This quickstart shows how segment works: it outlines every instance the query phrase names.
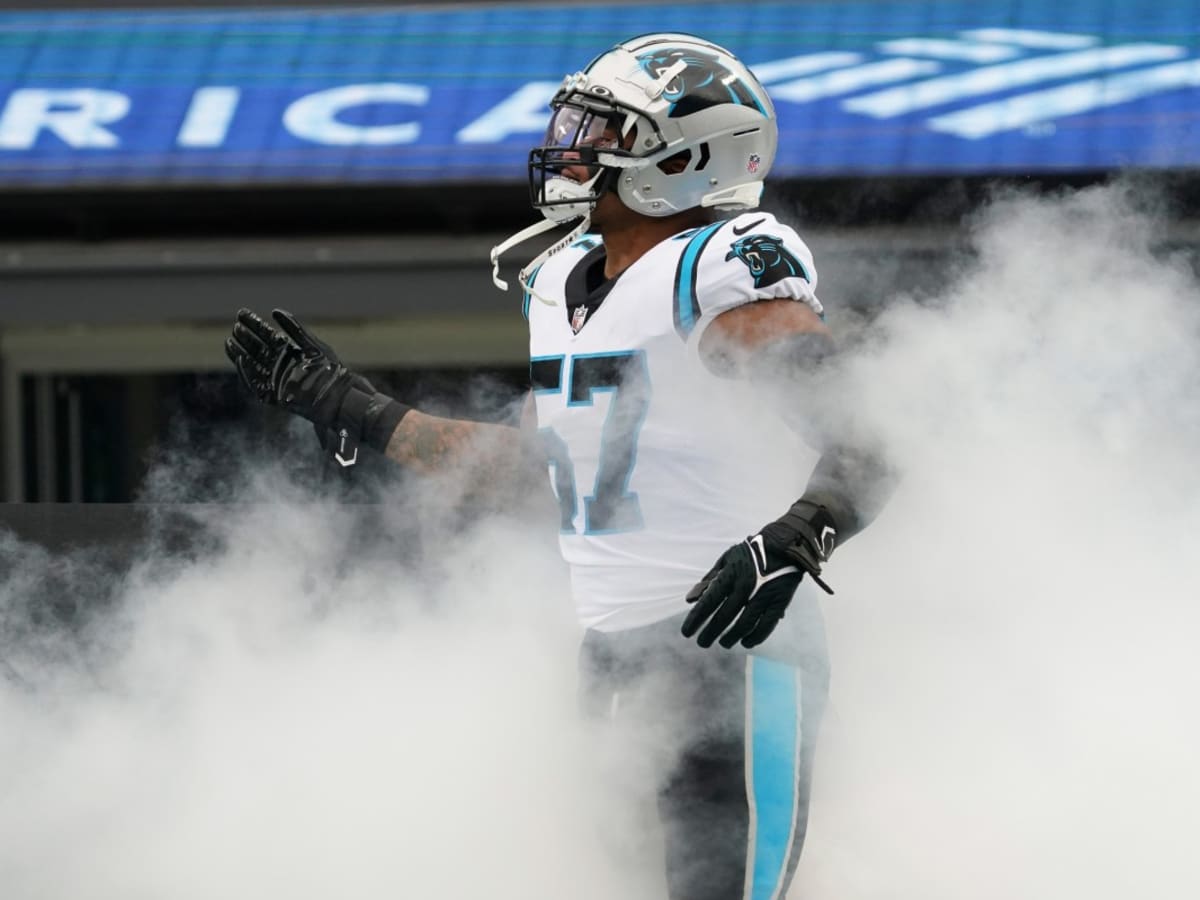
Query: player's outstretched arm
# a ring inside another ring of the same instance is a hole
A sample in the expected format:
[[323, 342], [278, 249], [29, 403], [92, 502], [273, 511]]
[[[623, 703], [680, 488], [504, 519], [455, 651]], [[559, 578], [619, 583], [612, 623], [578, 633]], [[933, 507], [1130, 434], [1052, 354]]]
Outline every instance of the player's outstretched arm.
[[[685, 598], [692, 605], [681, 630], [707, 648], [717, 641], [727, 648], [739, 643], [751, 648], [765, 641], [783, 616], [799, 582], [806, 575], [831, 594], [820, 573], [836, 547], [871, 522], [887, 494], [893, 477], [877, 449], [857, 443], [842, 424], [821, 416], [807, 437], [817, 442], [822, 453], [803, 495], [778, 519], [763, 526], [757, 533], [728, 549]], [[835, 352], [832, 336], [820, 318], [808, 306], [788, 300], [767, 300], [741, 306], [720, 315], [701, 338], [701, 358], [723, 374], [783, 379], [791, 397], [812, 393], [812, 373]]]
[[411, 409], [399, 422], [392, 432], [384, 452], [393, 461], [425, 473], [433, 473], [464, 465], [486, 461], [481, 477], [490, 478], [499, 473], [515, 473], [525, 468], [530, 452], [521, 429], [508, 425], [487, 423], [436, 416]]
[[517, 427], [445, 418], [426, 414], [376, 390], [366, 378], [346, 368], [331, 347], [311, 334], [287, 311], [276, 309], [272, 313], [277, 329], [249, 310], [241, 309], [224, 348], [248, 389], [263, 403], [277, 405], [312, 422], [322, 446], [343, 466], [354, 465], [361, 445], [375, 449], [395, 461], [423, 472], [443, 471], [458, 465], [478, 467], [487, 454], [486, 467], [493, 479], [509, 466], [516, 472], [525, 449]]

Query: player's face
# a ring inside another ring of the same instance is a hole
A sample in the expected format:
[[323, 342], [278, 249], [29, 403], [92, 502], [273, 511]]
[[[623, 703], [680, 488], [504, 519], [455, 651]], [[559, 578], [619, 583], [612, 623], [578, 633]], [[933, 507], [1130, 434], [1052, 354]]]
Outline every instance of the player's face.
[[[548, 127], [545, 146], [563, 148], [561, 159], [567, 161], [578, 160], [589, 150], [614, 149], [632, 145], [632, 134], [626, 141], [622, 141], [619, 129], [613, 120], [587, 110], [566, 106], [557, 109]], [[598, 167], [581, 163], [574, 165], [566, 165], [558, 173], [577, 183], [585, 183], [598, 173]]]
[[624, 206], [614, 192], [594, 182], [601, 169], [595, 153], [603, 150], [628, 151], [634, 146], [637, 134], [636, 123], [627, 129], [621, 128], [626, 119], [624, 113], [564, 103], [556, 108], [551, 118], [542, 148], [533, 152], [540, 157], [541, 166], [531, 162], [531, 184], [536, 206], [538, 196], [545, 196], [545, 186], [552, 179], [559, 179], [590, 188], [593, 197], [592, 222], [598, 225], [618, 221]]
[[[563, 176], [577, 183], [583, 183], [596, 176], [599, 170], [598, 166], [579, 163], [566, 166], [560, 171]], [[617, 146], [618, 137], [614, 131], [606, 130], [602, 136], [591, 146], [597, 149], [604, 149]], [[569, 151], [564, 155], [568, 159], [579, 159], [578, 152]]]

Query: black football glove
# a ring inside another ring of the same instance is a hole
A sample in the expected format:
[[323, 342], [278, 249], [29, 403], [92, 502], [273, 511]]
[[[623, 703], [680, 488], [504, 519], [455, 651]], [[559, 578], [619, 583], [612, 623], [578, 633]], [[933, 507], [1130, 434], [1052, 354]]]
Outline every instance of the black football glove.
[[289, 312], [277, 308], [271, 313], [282, 333], [248, 309], [241, 309], [224, 349], [246, 385], [263, 403], [279, 406], [312, 422], [322, 447], [332, 451], [341, 466], [354, 465], [360, 440], [382, 448], [396, 423], [409, 408], [378, 393], [367, 379], [347, 369], [330, 346], [310, 334]]
[[745, 648], [752, 648], [766, 640], [783, 616], [801, 579], [807, 574], [827, 593], [834, 593], [821, 578], [821, 564], [828, 559], [836, 545], [837, 533], [833, 518], [823, 506], [802, 500], [794, 504], [787, 514], [722, 554], [715, 566], [687, 593], [686, 600], [693, 605], [682, 625], [683, 636], [690, 638], [696, 635], [699, 646], [710, 647], [717, 639], [724, 648], [730, 648], [740, 641]]

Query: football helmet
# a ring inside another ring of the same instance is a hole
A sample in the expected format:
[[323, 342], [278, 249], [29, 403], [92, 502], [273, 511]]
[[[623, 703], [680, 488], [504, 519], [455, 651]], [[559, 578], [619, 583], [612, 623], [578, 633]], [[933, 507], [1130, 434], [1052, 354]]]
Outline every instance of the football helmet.
[[605, 192], [614, 190], [627, 207], [646, 216], [661, 217], [699, 206], [734, 211], [756, 207], [776, 152], [777, 126], [773, 106], [764, 88], [746, 66], [724, 48], [687, 34], [658, 33], [627, 40], [594, 59], [583, 71], [567, 76], [551, 102], [552, 114], [543, 144], [530, 152], [529, 171], [532, 204], [555, 222], [586, 215]]
[[655, 33], [624, 41], [593, 60], [583, 71], [567, 76], [550, 103], [552, 114], [542, 145], [531, 150], [528, 167], [532, 203], [545, 217], [492, 248], [493, 280], [503, 291], [508, 285], [499, 276], [499, 257], [511, 248], [562, 223], [580, 219], [574, 230], [525, 265], [517, 280], [530, 295], [550, 303], [529, 285], [530, 274], [545, 260], [573, 242], [589, 227], [591, 210], [606, 192], [613, 191], [627, 207], [646, 216], [663, 217], [700, 206], [736, 212], [756, 207], [775, 156], [778, 134], [774, 106], [757, 78], [729, 51], [695, 36], [679, 33]]

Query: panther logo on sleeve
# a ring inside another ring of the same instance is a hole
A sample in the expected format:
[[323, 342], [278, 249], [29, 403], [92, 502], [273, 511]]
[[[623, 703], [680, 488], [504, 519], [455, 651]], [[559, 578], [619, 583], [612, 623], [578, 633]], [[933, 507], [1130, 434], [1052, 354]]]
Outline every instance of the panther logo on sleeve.
[[811, 278], [801, 261], [784, 246], [781, 238], [763, 234], [754, 234], [734, 242], [725, 258], [726, 261], [736, 258], [740, 259], [749, 269], [754, 279], [755, 288], [767, 286], [790, 277], [799, 277], [811, 283]]
[[672, 78], [663, 91], [663, 97], [672, 104], [668, 117], [683, 116], [710, 106], [726, 103], [762, 108], [750, 90], [718, 58], [690, 49], [665, 49], [639, 56], [637, 60], [643, 71], [651, 77], [657, 79], [677, 62], [682, 61], [687, 66]]

